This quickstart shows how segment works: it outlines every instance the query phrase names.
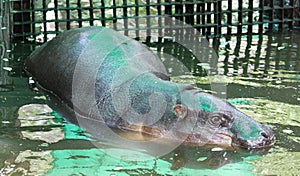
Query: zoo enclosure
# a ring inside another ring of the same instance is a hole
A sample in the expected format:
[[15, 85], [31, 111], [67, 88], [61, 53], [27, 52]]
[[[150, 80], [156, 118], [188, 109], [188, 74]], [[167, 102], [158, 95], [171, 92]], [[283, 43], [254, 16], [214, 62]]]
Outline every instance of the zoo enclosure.
[[93, 25], [109, 26], [115, 29], [125, 31], [125, 35], [129, 35], [134, 38], [139, 38], [144, 30], [147, 36], [156, 35], [160, 36], [163, 33], [169, 33], [162, 30], [182, 28], [168, 19], [176, 19], [192, 26], [198, 30], [203, 36], [214, 37], [223, 35], [260, 34], [271, 30], [283, 30], [287, 28], [291, 29], [299, 25], [300, 20], [299, 15], [299, 11], [300, 7], [299, 0], [242, 0], [174, 0], [129, 0], [3, 0], [10, 9], [5, 12], [9, 13], [9, 21], [7, 25], [11, 39], [19, 41], [39, 41], [44, 42], [48, 40], [49, 36], [57, 34], [62, 30], [67, 30], [71, 28]]
[[[281, 68], [281, 60], [283, 60], [286, 66], [293, 70], [299, 70], [299, 62], [296, 57], [300, 54], [299, 46], [288, 51], [281, 50], [282, 54], [274, 54], [284, 43], [279, 43], [275, 46], [272, 44], [273, 36], [260, 36], [271, 31], [284, 31], [298, 28], [300, 23], [299, 13], [300, 7], [299, 0], [229, 0], [225, 1], [219, 0], [204, 0], [200, 1], [186, 0], [83, 0], [4, 0], [0, 2], [0, 13], [1, 26], [0, 39], [1, 67], [6, 69], [0, 71], [1, 77], [0, 85], [5, 85], [10, 84], [8, 77], [12, 65], [17, 64], [21, 65], [21, 69], [11, 71], [19, 75], [22, 71], [22, 59], [13, 59], [20, 56], [11, 53], [18, 50], [18, 54], [25, 56], [31, 51], [33, 47], [24, 49], [24, 55], [17, 44], [24, 43], [33, 43], [37, 42], [42, 43], [47, 41], [62, 31], [74, 28], [93, 25], [106, 26], [121, 31], [133, 38], [144, 41], [153, 48], [158, 51], [162, 50], [178, 56], [183, 59], [192, 57], [186, 57], [187, 49], [172, 43], [167, 44], [170, 48], [162, 48], [161, 41], [168, 42], [168, 39], [181, 29], [189, 25], [198, 30], [200, 34], [209, 38], [213, 38], [212, 43], [215, 43], [215, 49], [226, 54], [224, 70], [224, 74], [234, 74], [241, 70], [246, 76], [250, 71], [249, 67], [252, 66], [251, 70], [259, 71], [263, 74], [268, 72], [268, 70], [277, 70]], [[227, 43], [232, 40], [236, 42], [233, 54], [228, 53], [228, 44], [220, 50], [218, 42]], [[189, 61], [184, 61], [193, 72], [200, 72], [202, 71], [196, 63]], [[288, 45], [295, 46], [297, 45], [298, 40], [295, 36]], [[255, 59], [254, 64], [246, 58], [242, 59], [241, 55], [245, 55]], [[259, 46], [254, 53], [250, 49], [253, 44]], [[244, 46], [239, 43], [247, 43], [246, 50], [240, 52]], [[158, 43], [148, 42], [151, 40], [158, 40]], [[252, 37], [254, 35], [259, 35], [258, 40]], [[263, 51], [266, 47], [272, 49], [265, 52]], [[259, 64], [262, 60], [266, 61], [264, 65]], [[180, 21], [188, 25], [182, 26]], [[229, 69], [227, 67], [233, 67], [233, 71]], [[231, 65], [231, 59], [234, 64]], [[223, 60], [221, 56], [219, 60]]]

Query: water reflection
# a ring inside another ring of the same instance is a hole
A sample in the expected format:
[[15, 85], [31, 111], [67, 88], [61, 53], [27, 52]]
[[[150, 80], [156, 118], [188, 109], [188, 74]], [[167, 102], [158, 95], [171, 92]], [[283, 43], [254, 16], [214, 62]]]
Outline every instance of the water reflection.
[[[214, 169], [218, 169], [227, 164], [241, 162], [248, 156], [254, 154], [246, 152], [224, 151], [223, 150], [213, 151], [206, 149], [190, 148], [182, 146], [170, 153], [160, 158], [154, 160], [142, 161], [130, 161], [118, 159], [106, 154], [108, 150], [112, 150], [111, 147], [103, 145], [103, 148], [97, 148], [91, 144], [87, 138], [82, 138], [81, 130], [77, 127], [68, 126], [66, 122], [62, 120], [57, 120], [58, 116], [47, 105], [41, 104], [31, 104], [22, 106], [18, 111], [18, 118], [21, 124], [16, 128], [20, 133], [12, 138], [8, 137], [0, 141], [6, 144], [1, 146], [3, 153], [1, 159], [1, 168], [0, 172], [4, 175], [42, 175], [46, 174], [53, 175], [60, 173], [76, 174], [80, 173], [96, 175], [103, 172], [111, 174], [116, 173], [141, 174], [145, 173], [170, 174], [183, 172], [188, 173], [195, 173], [199, 169], [204, 169], [203, 172], [210, 168], [212, 174]], [[114, 152], [124, 149], [114, 148]], [[245, 163], [245, 167], [250, 167]]]
[[292, 33], [291, 35], [283, 34], [260, 35], [254, 36], [251, 35], [247, 36], [237, 36], [224, 38], [219, 41], [221, 42], [220, 49], [220, 59], [221, 63], [224, 63], [222, 73], [226, 75], [239, 75], [257, 77], [266, 77], [274, 75], [278, 73], [293, 73], [290, 71], [300, 71], [300, 62], [298, 58], [300, 51], [299, 45], [300, 41], [300, 37], [299, 33]]
[[[298, 59], [300, 54], [300, 32], [296, 31], [289, 33], [271, 33], [268, 35], [247, 35], [227, 36], [220, 38], [212, 38], [209, 43], [217, 52], [219, 56], [218, 65], [218, 73], [223, 75], [236, 76], [234, 75], [249, 77], [266, 77], [279, 76], [276, 74], [296, 74], [300, 72], [300, 60]], [[208, 56], [211, 54], [204, 51], [193, 51], [167, 39], [156, 43], [145, 43], [154, 50], [164, 59], [164, 54], [168, 54], [173, 56], [184, 64], [186, 68], [195, 75], [200, 76], [205, 76], [206, 74], [205, 70], [197, 65], [200, 61], [210, 63], [214, 63], [208, 59], [213, 57]], [[176, 60], [170, 60], [166, 59], [165, 64], [168, 65], [179, 66]], [[200, 58], [195, 58], [195, 52], [200, 52]]]

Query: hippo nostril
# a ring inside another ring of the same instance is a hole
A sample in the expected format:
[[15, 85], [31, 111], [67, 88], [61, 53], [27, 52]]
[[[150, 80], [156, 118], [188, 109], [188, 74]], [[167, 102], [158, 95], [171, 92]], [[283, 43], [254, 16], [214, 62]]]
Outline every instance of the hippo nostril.
[[261, 134], [264, 138], [269, 139], [269, 135], [265, 132], [261, 132]]

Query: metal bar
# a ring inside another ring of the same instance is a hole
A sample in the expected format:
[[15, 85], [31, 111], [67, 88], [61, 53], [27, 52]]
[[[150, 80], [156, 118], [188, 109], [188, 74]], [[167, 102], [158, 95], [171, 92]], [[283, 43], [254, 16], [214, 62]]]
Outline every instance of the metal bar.
[[9, 91], [13, 90], [13, 82], [11, 78], [10, 76], [9, 78], [9, 71], [4, 69], [4, 68], [9, 66], [10, 53], [11, 49], [11, 38], [10, 36], [11, 28], [10, 22], [11, 24], [10, 9], [11, 11], [10, 5], [10, 1], [0, 1], [0, 60], [0, 91]]
[[279, 27], [278, 27], [280, 31], [282, 31], [284, 27], [284, 21], [285, 17], [284, 16], [284, 8], [283, 10], [284, 4], [284, 0], [280, 0], [282, 1], [279, 1], [279, 7], [281, 7], [279, 10], [279, 14], [278, 12], [279, 18]]
[[127, 4], [127, 0], [123, 0], [123, 14], [124, 20], [123, 18], [124, 24], [124, 28], [127, 30], [124, 31], [124, 35], [127, 35], [128, 37], [128, 29], [127, 31], [128, 27], [128, 15]]
[[150, 5], [149, 7], [150, 3], [150, 0], [146, 0], [146, 5], [147, 3], [146, 9], [146, 13], [147, 19], [146, 17], [147, 29], [147, 37], [148, 39], [151, 35], [151, 33], [150, 26], [151, 28], [150, 15], [151, 15], [150, 10]]
[[[103, 20], [106, 18], [105, 15], [105, 9], [106, 8], [101, 8], [101, 18], [103, 18], [103, 19], [102, 21], [101, 19], [102, 26], [106, 26], [106, 20]], [[105, 7], [106, 6], [105, 1], [106, 0], [101, 0], [101, 3], [102, 7]]]
[[248, 25], [249, 23], [248, 28], [248, 32], [247, 30], [248, 34], [252, 34], [253, 30], [253, 9], [254, 11], [253, 6], [253, 0], [250, 0], [248, 1], [249, 3], [248, 9], [251, 11], [248, 11]]
[[170, 19], [172, 16], [172, 4], [171, 6], [172, 2], [171, 4], [172, 1], [170, 0], [165, 0], [165, 2], [169, 4], [165, 5], [165, 10], [166, 18], [164, 19], [165, 25], [165, 27], [167, 27], [165, 30], [165, 35], [167, 36], [171, 36], [172, 34], [172, 30], [170, 30], [172, 27], [172, 21]]
[[[211, 5], [212, 3], [211, 2], [207, 2], [206, 6], [207, 4], [207, 9], [205, 9], [209, 12], [212, 12]], [[211, 18], [211, 14], [207, 14], [207, 18], [206, 23], [211, 24], [212, 20]], [[211, 34], [211, 27], [208, 27], [205, 34], [206, 36], [210, 36]], [[203, 10], [205, 10], [204, 8]]]
[[58, 5], [58, 0], [54, 0], [54, 5], [55, 11], [54, 9], [55, 19], [55, 31], [59, 31], [59, 24], [57, 20], [59, 19], [58, 14], [58, 9], [57, 11]]
[[242, 34], [242, 29], [243, 25], [242, 27], [243, 21], [243, 0], [239, 0], [238, 3], [238, 28], [237, 32], [238, 34]]
[[93, 26], [94, 24], [94, 15], [93, 8], [94, 10], [93, 5], [93, 0], [89, 0], [90, 10], [89, 8], [90, 21], [89, 22], [90, 26]]
[[[42, 23], [45, 42], [47, 39], [47, 34], [53, 33], [46, 28], [51, 23], [55, 23], [55, 32], [58, 33], [62, 24], [66, 23], [67, 29], [70, 29], [73, 22], [77, 22], [81, 28], [84, 25], [94, 25], [96, 20], [100, 20], [103, 26], [107, 25], [108, 21], [112, 21], [115, 29], [117, 29], [117, 19], [123, 26], [118, 27], [125, 30], [125, 34], [134, 29], [137, 39], [140, 34], [140, 30], [144, 29], [149, 37], [153, 32], [154, 28], [158, 29], [159, 36], [165, 29], [167, 35], [171, 35], [173, 30], [180, 32], [179, 23], [173, 23], [170, 18], [180, 20], [192, 25], [204, 35], [211, 37], [223, 35], [223, 33], [227, 35], [245, 34], [264, 33], [264, 24], [269, 24], [269, 31], [278, 26], [280, 31], [287, 26], [291, 29], [300, 22], [299, 13], [299, 0], [290, 0], [288, 5], [286, 1], [272, 0], [261, 0], [258, 7], [250, 0], [245, 1], [241, 0], [236, 1], [230, 0], [225, 1], [223, 0], [197, 1], [191, 0], [166, 0], [162, 2], [162, 0], [134, 0], [134, 2], [126, 0], [112, 0], [112, 4], [104, 0], [100, 2], [93, 0], [86, 1], [76, 0], [77, 4], [71, 4], [70, 0], [65, 1], [66, 5], [60, 6], [61, 1], [54, 0], [54, 7], [47, 7], [46, 0], [42, 0], [43, 6], [34, 5], [35, 0], [31, 0], [30, 9], [20, 2], [20, 8], [12, 11], [14, 15], [18, 14], [21, 20], [11, 22], [15, 26], [19, 25], [20, 31], [15, 31], [11, 36], [18, 38], [27, 38], [29, 34], [35, 37], [40, 33], [34, 25]], [[54, 12], [54, 20], [46, 16], [47, 12]], [[59, 19], [60, 12], [66, 12], [66, 18]], [[133, 26], [129, 25], [130, 18], [136, 23]], [[77, 11], [78, 16], [73, 14], [78, 17], [72, 17], [72, 13]], [[141, 21], [146, 21], [145, 26], [140, 26]], [[30, 19], [21, 14], [29, 13]], [[38, 13], [42, 13], [42, 19], [38, 19]], [[254, 31], [254, 25], [258, 25], [259, 29]], [[154, 22], [161, 27], [151, 26]], [[29, 32], [24, 26], [30, 26]], [[237, 20], [233, 18], [236, 12]], [[134, 15], [128, 14], [133, 10]], [[13, 4], [20, 1], [14, 0]], [[26, 2], [30, 0], [22, 0], [22, 2]], [[94, 15], [100, 11], [100, 15]], [[247, 32], [243, 29], [247, 26]], [[237, 2], [238, 7], [234, 8]], [[221, 29], [228, 29], [225, 32]], [[256, 17], [256, 13], [260, 14]], [[152, 20], [155, 18], [159, 20]]]
[[[188, 17], [185, 17], [187, 12], [185, 14], [184, 12], [184, 8], [182, 4], [177, 4], [173, 6], [175, 6], [175, 13], [171, 16], [174, 16], [176, 20], [175, 19], [175, 23], [176, 27], [178, 25], [182, 25], [184, 21], [184, 17], [186, 18]], [[181, 41], [180, 40], [179, 36], [180, 37], [183, 31], [183, 30], [179, 28], [176, 28], [174, 29], [176, 33], [175, 38], [176, 36], [175, 40], [177, 41]], [[176, 0], [176, 2], [181, 2], [184, 0]], [[188, 10], [188, 7], [185, 7], [186, 11]]]
[[[31, 32], [34, 34], [36, 33], [36, 27], [34, 22], [36, 21], [35, 18], [35, 13], [33, 10], [31, 13], [31, 22], [32, 20], [31, 27]], [[30, 7], [31, 9], [35, 9], [34, 2], [35, 1], [31, 0]], [[33, 39], [34, 42], [36, 40], [36, 36], [37, 35], [32, 35]]]
[[294, 27], [295, 27], [299, 28], [300, 26], [300, 0], [295, 0], [294, 5], [293, 3], [293, 7], [295, 10], [293, 15], [294, 17], [294, 25], [293, 23]]
[[227, 30], [227, 35], [231, 35], [232, 31], [232, 0], [228, 0], [228, 6], [227, 21], [228, 25]]
[[43, 39], [45, 43], [47, 40], [47, 23], [46, 22], [47, 18], [47, 14], [46, 16], [47, 10], [46, 11], [47, 7], [46, 1], [43, 1], [42, 4], [44, 10], [43, 13], [43, 22], [44, 20], [43, 25], [44, 29], [43, 33], [44, 31], [43, 37], [44, 35]]
[[79, 27], [82, 27], [82, 13], [81, 4], [81, 0], [77, 0], [77, 4], [78, 8], [77, 13], [78, 11], [78, 23]]
[[117, 29], [117, 17], [116, 4], [116, 0], [113, 0], [113, 7], [112, 5], [113, 11], [113, 27], [116, 31]]
[[[218, 24], [214, 27], [213, 32], [214, 30], [213, 35], [216, 36], [219, 34], [218, 31], [219, 21], [218, 16], [219, 18], [218, 13], [219, 15], [218, 6], [218, 2], [217, 2], [218, 0], [214, 2], [213, 3], [214, 18], [214, 19], [213, 23], [216, 24]], [[214, 39], [213, 42], [215, 41]]]
[[69, 10], [70, 6], [70, 0], [66, 0], [66, 18], [67, 20], [66, 27], [68, 31], [71, 27], [70, 22], [70, 20], [69, 22], [70, 18], [70, 8]]
[[[180, 21], [183, 21], [183, 5], [181, 4], [176, 4], [175, 7], [175, 14], [177, 15], [174, 17]], [[176, 0], [176, 2], [182, 2], [182, 0]]]
[[[136, 37], [135, 36], [136, 40], [139, 40], [140, 39], [140, 35], [139, 31], [141, 30], [138, 30], [139, 29], [139, 24], [140, 26], [139, 21], [140, 18], [135, 18], [135, 23], [136, 27], [137, 31], [136, 29], [135, 31]], [[135, 0], [135, 5], [136, 3], [135, 10], [135, 16], [138, 17], [139, 17], [139, 0]]]
[[[196, 15], [195, 13], [196, 17], [196, 22], [197, 26], [199, 24], [201, 24], [201, 16], [199, 14], [201, 11], [201, 7], [198, 3], [196, 6]], [[200, 33], [200, 29], [202, 28], [198, 27], [196, 28]]]
[[220, 36], [222, 33], [222, 13], [223, 15], [222, 6], [222, 0], [218, 0], [217, 3], [216, 7], [217, 9], [217, 22], [218, 26], [216, 30], [217, 31], [217, 35]]
[[194, 25], [194, 4], [186, 4], [186, 10], [185, 17], [185, 21], [187, 24]]
[[289, 11], [286, 12], [289, 13], [289, 17], [287, 17], [293, 21], [289, 22], [288, 21], [288, 25], [290, 29], [293, 29], [294, 27], [295, 20], [294, 22], [295, 18], [295, 16], [296, 8], [294, 6], [294, 1], [297, 1], [295, 0], [291, 0], [289, 3], [289, 5], [293, 8]]
[[259, 33], [260, 33], [262, 34], [264, 30], [264, 12], [265, 14], [264, 6], [264, 2], [265, 4], [264, 0], [260, 0], [262, 1], [259, 1], [259, 20], [258, 18], [259, 22]]
[[[161, 16], [162, 14], [161, 5], [158, 5], [157, 7], [158, 21], [158, 26], [161, 27], [162, 27], [162, 20]], [[158, 39], [161, 44], [162, 38], [162, 29], [159, 29], [158, 32], [159, 39]], [[157, 3], [160, 4], [161, 4], [161, 0], [157, 0]]]

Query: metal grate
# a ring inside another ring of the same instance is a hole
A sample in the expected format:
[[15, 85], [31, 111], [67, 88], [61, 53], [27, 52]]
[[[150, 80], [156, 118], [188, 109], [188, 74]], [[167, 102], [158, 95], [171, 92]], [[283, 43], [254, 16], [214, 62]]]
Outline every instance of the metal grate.
[[286, 28], [291, 29], [299, 25], [300, 21], [299, 15], [300, 5], [299, 0], [228, 0], [224, 1], [220, 0], [203, 0], [201, 1], [189, 0], [99, 0], [15, 0], [11, 2], [11, 14], [13, 17], [13, 25], [12, 38], [24, 41], [39, 41], [44, 42], [61, 31], [84, 26], [97, 25], [113, 27], [115, 29], [124, 31], [125, 35], [129, 35], [134, 38], [139, 38], [142, 36], [150, 36], [154, 35], [159, 36], [163, 33], [167, 34], [169, 29], [183, 28], [183, 27], [168, 19], [175, 19], [191, 25], [199, 31], [203, 35], [210, 37], [225, 35], [256, 34], [262, 34], [269, 30], [282, 30]]
[[11, 55], [10, 38], [10, 34], [8, 28], [10, 27], [8, 27], [10, 23], [9, 12], [9, 8], [10, 4], [6, 1], [0, 1], [0, 59], [1, 57], [0, 64], [0, 92], [3, 91], [9, 91], [13, 89], [13, 84], [12, 80], [9, 76], [9, 71], [10, 73], [11, 69], [9, 66], [9, 59]]

